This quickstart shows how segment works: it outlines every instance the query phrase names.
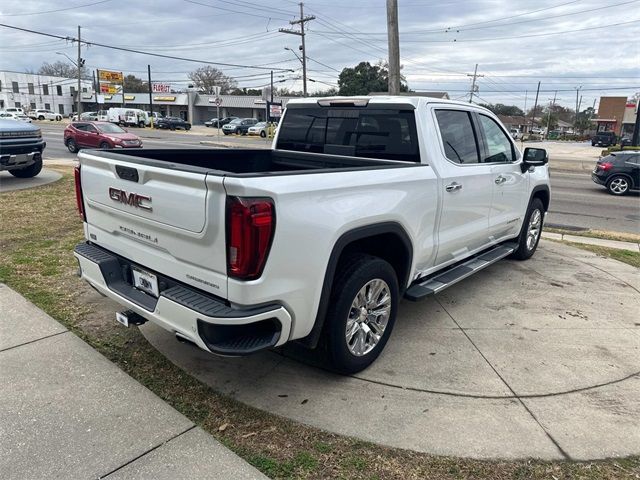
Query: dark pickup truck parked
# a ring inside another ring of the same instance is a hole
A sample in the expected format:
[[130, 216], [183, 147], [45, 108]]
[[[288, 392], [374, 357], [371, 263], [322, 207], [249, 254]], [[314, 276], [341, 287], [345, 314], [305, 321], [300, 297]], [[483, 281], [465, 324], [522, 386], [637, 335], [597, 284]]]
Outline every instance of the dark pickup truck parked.
[[29, 178], [38, 175], [42, 168], [42, 154], [46, 145], [42, 138], [41, 132], [39, 128], [33, 125], [19, 121], [8, 119], [0, 119], [0, 171], [8, 171], [16, 177], [23, 178]]
[[616, 144], [616, 136], [614, 132], [608, 131], [601, 131], [603, 132], [598, 132], [592, 137], [591, 142], [592, 146], [612, 146]]

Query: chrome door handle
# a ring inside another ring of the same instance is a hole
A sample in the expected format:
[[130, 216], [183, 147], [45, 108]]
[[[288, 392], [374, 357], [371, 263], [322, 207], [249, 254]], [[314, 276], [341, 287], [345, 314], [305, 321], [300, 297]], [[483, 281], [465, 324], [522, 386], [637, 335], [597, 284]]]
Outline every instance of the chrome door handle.
[[505, 183], [507, 180], [507, 178], [501, 175], [500, 175], [495, 179], [495, 183], [499, 185], [500, 184]]
[[448, 192], [452, 192], [463, 189], [462, 188], [462, 185], [455, 182], [453, 182], [445, 187], [446, 191]]

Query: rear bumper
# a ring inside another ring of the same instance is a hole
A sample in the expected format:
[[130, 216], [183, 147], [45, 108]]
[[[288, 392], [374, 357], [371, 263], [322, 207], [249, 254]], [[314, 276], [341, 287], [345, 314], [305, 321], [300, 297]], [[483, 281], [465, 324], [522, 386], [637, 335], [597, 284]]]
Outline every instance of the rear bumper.
[[[284, 344], [288, 340], [291, 328], [291, 316], [282, 305], [275, 304], [237, 308], [216, 297], [162, 275], [90, 243], [80, 243], [73, 252], [80, 265], [80, 275], [99, 292], [161, 327], [192, 342], [204, 350], [213, 353], [232, 356], [245, 355]], [[160, 294], [157, 298], [133, 287], [130, 277], [131, 266], [136, 266], [157, 275], [160, 286]]]
[[592, 171], [591, 175], [592, 181], [600, 185], [606, 185], [606, 179], [604, 179], [598, 176], [594, 173]]

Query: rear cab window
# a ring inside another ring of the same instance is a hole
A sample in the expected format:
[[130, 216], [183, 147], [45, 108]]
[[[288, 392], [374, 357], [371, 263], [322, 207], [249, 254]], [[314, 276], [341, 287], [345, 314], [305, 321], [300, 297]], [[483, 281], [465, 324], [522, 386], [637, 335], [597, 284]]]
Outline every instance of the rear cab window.
[[420, 158], [414, 109], [363, 107], [332, 107], [310, 106], [306, 107], [288, 109], [281, 123], [276, 149], [340, 155], [420, 163]]
[[480, 152], [478, 144], [477, 135], [470, 112], [462, 110], [439, 109], [435, 111], [439, 129], [446, 158], [454, 163], [466, 165], [467, 164], [476, 164], [480, 162]]

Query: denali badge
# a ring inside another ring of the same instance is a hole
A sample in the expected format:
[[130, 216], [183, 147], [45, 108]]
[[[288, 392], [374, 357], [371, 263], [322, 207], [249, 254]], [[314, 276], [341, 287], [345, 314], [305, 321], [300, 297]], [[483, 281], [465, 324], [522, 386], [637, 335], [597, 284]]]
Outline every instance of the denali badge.
[[149, 211], [152, 211], [151, 202], [151, 197], [134, 193], [127, 193], [126, 191], [112, 187], [109, 187], [109, 196], [112, 200]]

